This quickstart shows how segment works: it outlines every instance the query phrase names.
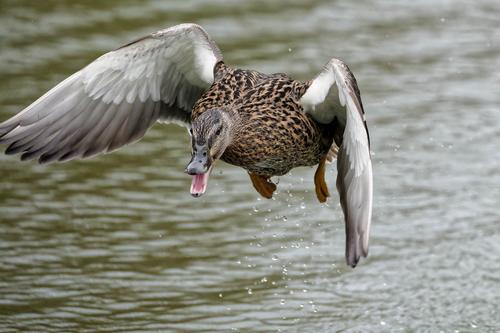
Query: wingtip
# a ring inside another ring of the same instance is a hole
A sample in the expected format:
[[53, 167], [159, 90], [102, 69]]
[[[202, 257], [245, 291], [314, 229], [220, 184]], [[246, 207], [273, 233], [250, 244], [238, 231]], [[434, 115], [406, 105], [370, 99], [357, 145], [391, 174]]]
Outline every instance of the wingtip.
[[346, 254], [346, 262], [350, 267], [355, 268], [359, 262], [359, 261], [361, 258], [361, 257], [365, 258], [367, 257], [367, 253], [360, 253], [362, 254], [357, 254], [353, 256], [351, 256], [348, 254]]
[[347, 251], [346, 254], [346, 261], [347, 265], [353, 268], [355, 268], [357, 265], [361, 257], [360, 253], [356, 251], [355, 252], [349, 251]]
[[351, 259], [346, 258], [347, 266], [348, 264], [351, 268], [355, 268], [357, 265], [359, 261], [359, 257], [355, 259], [354, 260], [354, 261], [349, 260]]
[[362, 257], [365, 258], [368, 256], [368, 248], [364, 243], [362, 238], [360, 237], [356, 242], [352, 243], [348, 241], [346, 245], [346, 262], [350, 267], [355, 268]]

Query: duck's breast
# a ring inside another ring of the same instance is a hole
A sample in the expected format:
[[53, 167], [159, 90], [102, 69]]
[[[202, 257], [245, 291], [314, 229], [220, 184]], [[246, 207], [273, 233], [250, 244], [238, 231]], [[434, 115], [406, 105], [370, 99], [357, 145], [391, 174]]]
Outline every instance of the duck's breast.
[[297, 89], [295, 81], [288, 80], [285, 84], [280, 81], [274, 85], [273, 89], [257, 89], [241, 100], [238, 111], [242, 118], [244, 123], [221, 159], [233, 164], [238, 165], [254, 173], [265, 175], [283, 175], [294, 167], [316, 165], [328, 150], [332, 142], [332, 137], [310, 117], [304, 113], [298, 101], [297, 94], [293, 91]]

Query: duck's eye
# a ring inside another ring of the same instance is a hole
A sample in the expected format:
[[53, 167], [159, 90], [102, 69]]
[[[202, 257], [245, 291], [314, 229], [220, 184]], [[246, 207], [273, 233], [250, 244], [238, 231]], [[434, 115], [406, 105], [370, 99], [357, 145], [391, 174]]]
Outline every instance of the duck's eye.
[[215, 133], [216, 136], [220, 135], [221, 131], [221, 128], [219, 128]]

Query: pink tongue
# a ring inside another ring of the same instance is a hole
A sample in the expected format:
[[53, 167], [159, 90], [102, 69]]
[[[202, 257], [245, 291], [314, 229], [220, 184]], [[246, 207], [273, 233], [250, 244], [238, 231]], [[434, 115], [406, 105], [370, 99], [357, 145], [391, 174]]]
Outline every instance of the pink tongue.
[[193, 175], [193, 177], [190, 191], [193, 196], [198, 197], [202, 195], [205, 191], [207, 186], [209, 174], [209, 172], [206, 173], [197, 175]]

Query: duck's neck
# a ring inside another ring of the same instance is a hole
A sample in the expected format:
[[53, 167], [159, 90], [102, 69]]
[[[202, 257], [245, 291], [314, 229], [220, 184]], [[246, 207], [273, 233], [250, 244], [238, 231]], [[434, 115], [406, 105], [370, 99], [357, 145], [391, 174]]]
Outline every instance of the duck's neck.
[[226, 126], [228, 129], [228, 137], [227, 139], [229, 144], [227, 145], [230, 145], [233, 140], [237, 139], [238, 134], [241, 126], [240, 125], [241, 121], [240, 116], [236, 110], [232, 107], [226, 107], [228, 108], [224, 108], [221, 114]]

